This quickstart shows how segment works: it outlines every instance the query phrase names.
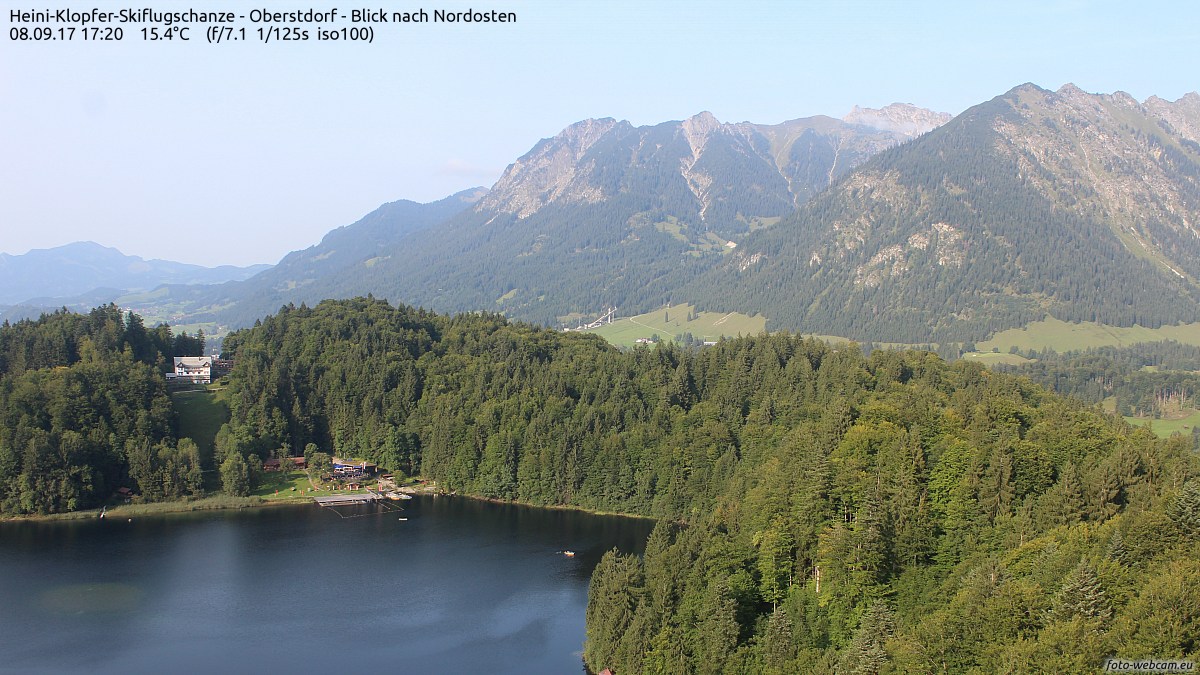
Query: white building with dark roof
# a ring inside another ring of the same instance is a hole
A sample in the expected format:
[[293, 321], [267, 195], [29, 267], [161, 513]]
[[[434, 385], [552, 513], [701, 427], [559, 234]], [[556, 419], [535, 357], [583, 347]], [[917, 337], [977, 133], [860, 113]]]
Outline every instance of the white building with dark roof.
[[174, 371], [167, 374], [167, 379], [178, 382], [187, 382], [203, 384], [211, 383], [212, 373], [212, 357], [208, 356], [199, 357], [174, 357]]

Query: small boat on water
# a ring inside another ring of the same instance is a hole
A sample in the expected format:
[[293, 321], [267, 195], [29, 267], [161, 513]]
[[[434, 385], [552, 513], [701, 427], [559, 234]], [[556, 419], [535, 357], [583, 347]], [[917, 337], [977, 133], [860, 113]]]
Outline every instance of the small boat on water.
[[411, 500], [412, 496], [408, 494], [394, 491], [386, 493], [387, 498], [393, 500]]
[[573, 557], [577, 554], [573, 551], [568, 550], [564, 551], [563, 550], [563, 555], [568, 558]]

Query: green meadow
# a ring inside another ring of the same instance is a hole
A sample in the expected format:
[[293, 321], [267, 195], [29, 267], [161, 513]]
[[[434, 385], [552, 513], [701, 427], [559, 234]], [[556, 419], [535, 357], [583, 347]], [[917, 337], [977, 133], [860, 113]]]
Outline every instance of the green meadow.
[[188, 389], [172, 393], [172, 402], [177, 414], [177, 429], [179, 438], [189, 438], [196, 442], [203, 457], [212, 457], [214, 439], [221, 425], [229, 420], [230, 412], [225, 402], [219, 398], [217, 388], [211, 387]]
[[1131, 424], [1141, 426], [1149, 426], [1154, 433], [1161, 437], [1168, 437], [1177, 433], [1188, 435], [1192, 434], [1194, 429], [1200, 425], [1200, 411], [1192, 411], [1189, 415], [1175, 419], [1155, 419], [1140, 417], [1124, 417]]
[[996, 348], [1005, 353], [1014, 346], [1022, 350], [1034, 349], [1040, 351], [1048, 348], [1060, 352], [1108, 346], [1124, 347], [1139, 343], [1172, 340], [1185, 344], [1200, 346], [1200, 323], [1166, 326], [1152, 329], [1139, 326], [1125, 327], [1108, 326], [1092, 322], [1078, 323], [1069, 323], [1051, 317], [1045, 320], [1034, 322], [1022, 328], [1011, 329], [998, 333], [988, 340], [976, 344], [977, 348], [984, 353]]
[[752, 316], [736, 313], [697, 312], [692, 304], [679, 304], [635, 316], [618, 319], [601, 327], [587, 331], [599, 335], [612, 344], [622, 347], [633, 347], [639, 338], [650, 338], [656, 335], [660, 340], [669, 341], [682, 334], [690, 333], [698, 340], [715, 341], [722, 337], [735, 337], [739, 335], [751, 335], [763, 332], [766, 326], [766, 318], [760, 315]]
[[969, 352], [962, 355], [963, 359], [980, 363], [986, 366], [1003, 365], [1020, 365], [1032, 362], [1032, 360], [1015, 354], [1005, 353], [983, 352]]

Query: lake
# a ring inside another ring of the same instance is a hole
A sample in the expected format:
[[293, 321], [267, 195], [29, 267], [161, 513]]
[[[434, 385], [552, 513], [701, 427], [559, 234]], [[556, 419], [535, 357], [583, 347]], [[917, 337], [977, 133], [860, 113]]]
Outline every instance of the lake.
[[652, 526], [650, 521], [448, 498], [421, 497], [402, 503], [404, 512], [379, 515], [377, 506], [340, 507], [336, 510], [305, 505], [102, 520], [0, 523], [0, 672], [41, 673], [271, 672], [276, 673], [350, 672], [361, 668], [393, 673], [580, 673], [588, 581], [597, 561], [611, 547], [640, 554]]

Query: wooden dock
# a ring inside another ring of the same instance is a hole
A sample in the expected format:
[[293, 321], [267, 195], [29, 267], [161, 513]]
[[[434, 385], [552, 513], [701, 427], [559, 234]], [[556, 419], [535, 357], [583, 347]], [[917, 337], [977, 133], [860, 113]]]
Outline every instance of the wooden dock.
[[323, 497], [313, 497], [314, 501], [320, 506], [325, 507], [342, 506], [346, 505], [363, 504], [381, 500], [381, 496], [373, 492], [369, 492], [365, 494], [341, 495], [335, 495]]

